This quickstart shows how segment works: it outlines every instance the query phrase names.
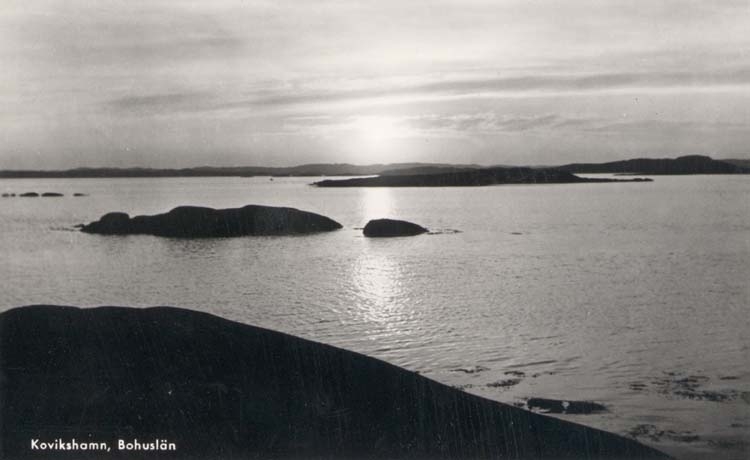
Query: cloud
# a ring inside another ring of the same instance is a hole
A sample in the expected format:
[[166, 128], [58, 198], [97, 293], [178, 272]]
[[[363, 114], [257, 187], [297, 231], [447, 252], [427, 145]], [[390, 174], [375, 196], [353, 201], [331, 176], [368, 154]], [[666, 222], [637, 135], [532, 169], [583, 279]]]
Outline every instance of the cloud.
[[109, 100], [106, 105], [113, 110], [121, 112], [129, 112], [138, 114], [147, 113], [161, 113], [190, 112], [202, 110], [209, 106], [214, 99], [214, 94], [207, 92], [192, 92], [188, 91], [162, 94], [140, 95], [129, 95]]
[[551, 127], [561, 122], [562, 118], [554, 114], [549, 114], [529, 116], [512, 116], [506, 115], [500, 116], [494, 113], [480, 113], [476, 114], [441, 115], [428, 115], [410, 118], [405, 121], [415, 129], [427, 131], [489, 132], [496, 131], [518, 132], [543, 127]]
[[592, 124], [582, 128], [591, 132], [604, 133], [632, 134], [645, 133], [661, 133], [662, 135], [688, 132], [698, 134], [698, 133], [721, 132], [728, 134], [733, 133], [746, 133], [750, 128], [750, 123], [736, 122], [686, 121], [651, 119], [645, 120], [619, 121], [609, 121]]
[[283, 131], [291, 133], [328, 134], [334, 131], [345, 131], [368, 125], [367, 120], [375, 119], [387, 124], [395, 131], [406, 137], [436, 136], [443, 135], [455, 135], [504, 133], [515, 133], [539, 129], [567, 129], [576, 128], [592, 129], [602, 123], [600, 119], [566, 117], [556, 114], [523, 115], [511, 114], [500, 114], [493, 112], [484, 113], [444, 114], [425, 114], [410, 116], [324, 116], [290, 117], [283, 122]]
[[583, 75], [548, 75], [544, 76], [530, 75], [508, 77], [449, 79], [388, 87], [375, 84], [371, 87], [352, 90], [322, 89], [307, 89], [302, 85], [290, 90], [264, 91], [255, 93], [245, 100], [228, 103], [226, 108], [236, 108], [244, 106], [262, 106], [266, 107], [308, 104], [320, 104], [393, 98], [396, 103], [402, 98], [430, 99], [435, 98], [514, 96], [561, 93], [580, 93], [650, 89], [707, 89], [728, 86], [750, 86], [750, 68], [743, 67], [734, 69], [721, 69], [716, 71], [696, 72], [607, 73]]
[[[734, 68], [701, 73], [693, 72], [609, 73], [579, 75], [534, 75], [488, 78], [456, 78], [439, 80], [424, 78], [421, 82], [406, 84], [396, 84], [372, 80], [368, 87], [359, 83], [355, 89], [339, 89], [335, 87], [326, 87], [325, 81], [315, 80], [315, 87], [304, 82], [275, 82], [273, 86], [247, 91], [240, 96], [225, 94], [221, 97], [210, 97], [204, 92], [152, 95], [130, 95], [110, 100], [106, 104], [116, 110], [131, 110], [136, 106], [147, 111], [209, 111], [263, 109], [270, 110], [299, 106], [316, 107], [322, 109], [335, 105], [350, 104], [363, 106], [397, 104], [412, 100], [428, 100], [539, 96], [565, 94], [586, 94], [631, 91], [708, 90], [725, 87], [750, 86], [750, 68]], [[525, 124], [519, 121], [516, 127], [523, 129]], [[473, 121], [468, 119], [461, 122], [470, 125]], [[330, 82], [331, 86], [340, 86], [339, 82]]]
[[158, 68], [168, 66], [176, 62], [226, 58], [243, 52], [247, 43], [245, 37], [224, 26], [218, 18], [185, 8], [151, 5], [95, 7], [90, 4], [77, 8], [67, 2], [48, 2], [46, 7], [21, 9], [5, 17], [1, 23], [6, 30], [2, 33], [5, 40], [15, 44], [16, 52], [26, 56], [26, 60], [35, 62], [39, 65], [59, 69], [113, 66], [125, 72], [137, 71], [146, 75]]

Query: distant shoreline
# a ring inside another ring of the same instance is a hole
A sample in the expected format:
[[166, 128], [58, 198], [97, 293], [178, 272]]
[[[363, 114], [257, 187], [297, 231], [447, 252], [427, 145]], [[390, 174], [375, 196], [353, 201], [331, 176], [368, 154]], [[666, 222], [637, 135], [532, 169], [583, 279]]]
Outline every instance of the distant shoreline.
[[402, 163], [359, 165], [340, 163], [305, 164], [296, 166], [281, 167], [248, 166], [214, 167], [207, 166], [183, 168], [114, 168], [110, 167], [94, 168], [80, 168], [61, 170], [0, 170], [0, 179], [82, 178], [160, 178], [183, 177], [274, 177], [379, 176], [425, 175], [466, 172], [474, 170], [502, 168], [520, 168], [558, 170], [574, 173], [601, 173], [655, 175], [714, 174], [750, 174], [750, 160], [738, 159], [716, 160], [706, 156], [693, 155], [671, 159], [667, 158], [657, 159], [645, 158], [603, 163], [575, 163], [557, 166], [522, 166], [432, 163]]
[[396, 173], [401, 170], [409, 170], [426, 168], [432, 170], [477, 169], [483, 167], [475, 164], [465, 165], [421, 163], [377, 164], [367, 165], [333, 164], [309, 164], [287, 167], [262, 167], [258, 166], [218, 167], [162, 168], [79, 168], [63, 170], [0, 170], [0, 179], [29, 178], [139, 178], [188, 177], [311, 177], [334, 176], [363, 176]]

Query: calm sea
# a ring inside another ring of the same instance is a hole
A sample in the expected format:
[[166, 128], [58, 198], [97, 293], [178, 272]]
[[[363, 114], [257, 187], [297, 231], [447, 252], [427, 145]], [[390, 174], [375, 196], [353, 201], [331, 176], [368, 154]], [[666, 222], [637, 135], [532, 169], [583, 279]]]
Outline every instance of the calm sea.
[[[0, 180], [0, 192], [63, 192], [64, 198], [0, 198], [0, 310], [28, 304], [183, 306], [317, 340], [377, 357], [437, 380], [502, 402], [517, 403], [531, 396], [596, 401], [608, 406], [607, 413], [561, 417], [623, 434], [638, 433], [638, 439], [682, 458], [748, 458], [750, 447], [750, 323], [748, 279], [750, 272], [750, 177], [744, 176], [658, 177], [651, 183], [504, 186], [473, 188], [320, 189], [308, 186], [311, 178], [211, 178]], [[291, 206], [324, 214], [344, 224], [344, 230], [312, 236], [185, 240], [140, 236], [95, 236], [70, 230], [73, 225], [91, 221], [112, 210], [138, 214], [160, 213], [182, 204], [228, 207], [256, 204]], [[403, 218], [423, 225], [440, 234], [381, 240], [362, 238], [361, 228], [370, 218]]]

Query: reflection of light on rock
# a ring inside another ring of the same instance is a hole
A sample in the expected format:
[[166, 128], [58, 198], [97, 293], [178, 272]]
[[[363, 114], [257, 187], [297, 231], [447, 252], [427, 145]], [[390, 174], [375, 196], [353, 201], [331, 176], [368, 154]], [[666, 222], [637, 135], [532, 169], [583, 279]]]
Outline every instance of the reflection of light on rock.
[[392, 190], [386, 187], [382, 188], [373, 188], [369, 187], [363, 189], [362, 205], [364, 218], [365, 217], [366, 221], [379, 218], [390, 217], [393, 211], [393, 205]]

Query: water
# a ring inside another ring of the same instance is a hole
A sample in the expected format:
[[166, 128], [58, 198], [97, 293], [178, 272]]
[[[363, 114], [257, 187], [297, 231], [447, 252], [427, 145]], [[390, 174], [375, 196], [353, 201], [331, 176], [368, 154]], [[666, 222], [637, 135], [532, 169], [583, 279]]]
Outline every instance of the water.
[[[181, 306], [207, 311], [234, 320], [275, 329], [371, 355], [489, 398], [513, 404], [531, 396], [599, 401], [610, 409], [607, 413], [561, 417], [626, 435], [641, 425], [641, 441], [683, 458], [747, 458], [750, 447], [750, 330], [748, 275], [750, 271], [750, 177], [742, 176], [659, 177], [652, 183], [503, 186], [478, 188], [320, 189], [308, 186], [310, 178], [211, 178], [3, 180], [0, 192], [55, 191], [67, 194], [62, 198], [5, 198], [0, 201], [0, 310], [27, 304]], [[139, 236], [97, 236], [71, 231], [71, 227], [116, 210], [137, 214], [160, 213], [182, 204], [235, 208], [249, 203], [290, 206], [327, 215], [345, 225], [343, 230], [313, 236], [186, 240]], [[362, 238], [360, 229], [370, 218], [404, 218], [444, 233], [408, 238], [376, 240]]]

